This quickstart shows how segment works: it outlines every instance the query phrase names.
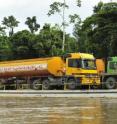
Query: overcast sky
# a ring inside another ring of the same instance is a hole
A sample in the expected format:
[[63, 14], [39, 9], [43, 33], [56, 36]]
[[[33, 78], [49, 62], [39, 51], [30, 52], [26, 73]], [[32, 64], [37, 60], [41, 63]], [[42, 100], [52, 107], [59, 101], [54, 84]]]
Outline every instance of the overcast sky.
[[[62, 0], [0, 0], [0, 21], [4, 20], [3, 19], [3, 17], [12, 15], [16, 17], [18, 21], [20, 21], [19, 27], [17, 28], [16, 29], [16, 30], [20, 30], [25, 29], [27, 28], [24, 23], [27, 17], [37, 16], [36, 17], [38, 22], [41, 26], [42, 27], [44, 23], [50, 23], [54, 24], [56, 23], [60, 23], [61, 21], [60, 17], [56, 14], [56, 15], [49, 17], [47, 15], [49, 9], [49, 5], [55, 1], [64, 1]], [[66, 15], [75, 13], [79, 14], [83, 21], [86, 17], [91, 16], [93, 8], [100, 0], [82, 0], [82, 7], [79, 7], [81, 8], [76, 7], [76, 0], [66, 0], [66, 1], [69, 6], [69, 11], [68, 9]], [[67, 27], [67, 32], [70, 33], [72, 32], [72, 27], [71, 25], [68, 29]], [[112, 1], [110, 0], [102, 0], [103, 2], [107, 2]], [[117, 0], [113, 0], [113, 1], [117, 2]], [[67, 19], [67, 16], [66, 17]]]

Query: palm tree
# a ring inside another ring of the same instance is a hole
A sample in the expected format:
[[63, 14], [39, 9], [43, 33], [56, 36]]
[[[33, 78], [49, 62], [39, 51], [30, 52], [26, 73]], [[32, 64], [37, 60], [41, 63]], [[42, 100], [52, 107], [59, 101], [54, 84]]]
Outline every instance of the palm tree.
[[4, 24], [6, 28], [9, 28], [9, 36], [12, 36], [14, 33], [14, 28], [17, 27], [18, 27], [19, 20], [18, 22], [15, 17], [11, 15], [12, 16], [8, 16], [8, 18], [6, 17], [5, 16], [2, 22], [3, 26]]
[[36, 16], [31, 17], [33, 18], [29, 17], [27, 17], [27, 19], [25, 23], [27, 25], [33, 35], [36, 31], [38, 31], [38, 30], [40, 27], [39, 23], [38, 25], [37, 22]]

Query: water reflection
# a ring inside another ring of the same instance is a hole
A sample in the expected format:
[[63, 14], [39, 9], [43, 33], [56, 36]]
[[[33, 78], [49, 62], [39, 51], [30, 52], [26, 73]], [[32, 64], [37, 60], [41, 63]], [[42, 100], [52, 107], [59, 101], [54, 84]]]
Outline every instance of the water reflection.
[[[103, 111], [101, 107], [101, 103], [100, 99], [82, 99], [80, 100], [81, 99], [73, 101], [78, 103], [76, 103], [75, 102], [75, 107], [74, 104], [72, 104], [68, 104], [70, 105], [69, 107], [63, 107], [56, 110], [55, 108], [52, 108], [53, 112], [48, 120], [50, 120], [49, 124], [61, 124], [63, 123], [68, 124], [72, 124], [76, 123], [81, 124], [104, 124]], [[71, 105], [73, 106], [71, 108]]]
[[0, 124], [48, 124], [106, 124], [113, 124], [117, 123], [117, 118], [116, 120], [117, 114], [117, 101], [116, 99], [102, 98], [104, 99], [98, 98], [49, 98], [27, 97], [26, 98], [22, 97], [1, 97], [0, 100]]
[[90, 109], [89, 107], [89, 109], [81, 110], [80, 113], [81, 119], [80, 120], [80, 124], [104, 124], [103, 112], [101, 103], [100, 99], [95, 99], [97, 100], [93, 99], [92, 100], [88, 100], [85, 106], [89, 106], [89, 105], [94, 108]]

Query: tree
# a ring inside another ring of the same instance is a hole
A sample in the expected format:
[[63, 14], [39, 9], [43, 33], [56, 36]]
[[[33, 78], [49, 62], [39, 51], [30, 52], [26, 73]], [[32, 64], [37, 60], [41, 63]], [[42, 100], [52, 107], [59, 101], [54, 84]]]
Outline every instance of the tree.
[[8, 37], [6, 36], [0, 36], [0, 61], [12, 59], [12, 55], [11, 44]]
[[81, 22], [82, 22], [80, 17], [78, 16], [80, 15], [75, 14], [73, 15], [69, 15], [70, 21], [70, 23], [74, 25], [73, 28], [73, 32], [75, 33], [73, 33], [76, 38], [78, 39], [79, 38], [77, 34], [77, 29], [78, 31], [81, 27]]
[[103, 4], [105, 3], [100, 2], [97, 6], [94, 7], [94, 14], [91, 16], [85, 19], [80, 29], [76, 30], [75, 31], [75, 32], [79, 38], [78, 40], [79, 49], [80, 51], [94, 53], [95, 56], [101, 58], [99, 57], [107, 58], [109, 56], [113, 56], [117, 55], [117, 35], [117, 3], [112, 2]]
[[81, 7], [81, 0], [77, 0], [77, 6], [80, 7]]
[[7, 28], [0, 26], [0, 36], [5, 36], [6, 34], [5, 29]]
[[28, 31], [26, 30], [22, 30], [24, 31], [20, 31], [14, 34], [10, 39], [12, 46], [13, 55], [13, 59], [20, 59], [33, 58], [35, 57], [35, 53], [32, 46], [33, 46], [34, 42], [33, 43], [35, 36]]
[[104, 4], [102, 3], [104, 2], [99, 2], [97, 6], [94, 6], [94, 11], [93, 9], [94, 13], [98, 13], [100, 11]]
[[41, 27], [40, 26], [37, 22], [36, 16], [31, 17], [33, 18], [29, 17], [27, 17], [27, 19], [25, 23], [27, 25], [33, 35], [36, 31], [39, 31], [37, 30]]
[[66, 34], [66, 43], [65, 48], [67, 48], [65, 53], [71, 53], [78, 52], [78, 47], [76, 39], [74, 37], [70, 37], [70, 35], [68, 34]]
[[56, 13], [58, 13], [62, 19], [63, 35], [63, 41], [62, 46], [62, 50], [64, 53], [65, 39], [65, 30], [66, 24], [65, 15], [65, 11], [66, 7], [68, 9], [69, 6], [67, 5], [65, 0], [64, 1], [63, 3], [59, 2], [55, 2], [50, 5], [50, 9], [48, 13], [48, 16], [52, 15]]
[[[69, 8], [69, 6], [67, 5], [65, 0], [62, 1], [64, 2], [55, 2], [50, 5], [50, 9], [48, 13], [48, 16], [50, 16], [56, 13], [58, 13], [62, 19], [63, 34], [62, 48], [63, 53], [65, 49], [65, 42], [66, 40], [65, 35], [66, 37], [65, 30], [67, 25], [68, 25], [65, 18], [65, 10]], [[80, 7], [81, 5], [81, 0], [77, 0], [77, 6]]]
[[64, 53], [61, 49], [62, 45], [62, 38], [63, 32], [59, 26], [58, 25], [52, 26], [49, 24], [45, 24], [41, 30], [40, 29], [40, 33], [37, 39], [40, 40], [40, 41], [43, 45], [43, 51], [44, 49], [43, 54], [44, 52], [45, 56], [52, 56], [61, 55], [65, 53], [66, 52], [71, 52], [76, 51], [75, 45], [76, 47], [75, 41], [77, 41], [73, 38], [69, 36], [71, 35], [67, 34], [66, 35], [66, 41], [67, 41], [65, 45], [65, 47], [66, 51]]
[[50, 56], [59, 55], [62, 53], [61, 46], [62, 48], [62, 33], [63, 33], [59, 27], [57, 25], [52, 27], [51, 26], [50, 24], [45, 24], [41, 30], [40, 31], [39, 37], [40, 41], [41, 43], [42, 41], [44, 51], [46, 56]]
[[11, 15], [12, 16], [4, 17], [4, 18], [2, 22], [2, 24], [6, 26], [6, 28], [9, 28], [9, 36], [12, 36], [14, 33], [14, 28], [17, 27], [18, 27], [19, 20], [18, 22], [15, 17]]

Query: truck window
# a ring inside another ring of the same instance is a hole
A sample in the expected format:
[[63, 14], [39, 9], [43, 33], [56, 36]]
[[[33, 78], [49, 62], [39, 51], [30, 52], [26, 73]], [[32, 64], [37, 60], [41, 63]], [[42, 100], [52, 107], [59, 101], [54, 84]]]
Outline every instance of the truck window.
[[68, 67], [81, 68], [81, 60], [79, 59], [69, 59], [68, 62]]
[[83, 64], [85, 69], [94, 69], [95, 70], [96, 69], [96, 65], [95, 60], [91, 60], [85, 59], [84, 61], [83, 59]]
[[117, 62], [110, 62], [109, 67], [111, 69], [117, 69]]

